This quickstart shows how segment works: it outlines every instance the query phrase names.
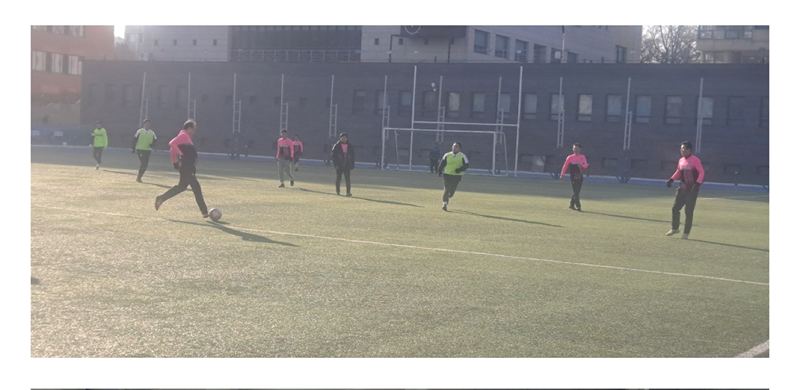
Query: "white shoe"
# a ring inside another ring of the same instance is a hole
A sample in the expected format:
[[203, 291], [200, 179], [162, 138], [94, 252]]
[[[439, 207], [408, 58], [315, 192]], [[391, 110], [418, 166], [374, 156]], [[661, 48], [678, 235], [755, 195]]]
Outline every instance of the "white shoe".
[[99, 170], [99, 165], [100, 167], [99, 163], [98, 166], [97, 164], [95, 170]]
[[675, 234], [681, 232], [678, 230], [671, 230], [666, 233], [666, 236], [671, 236]]
[[689, 235], [690, 234], [684, 233], [681, 238], [684, 239], [688, 239]]

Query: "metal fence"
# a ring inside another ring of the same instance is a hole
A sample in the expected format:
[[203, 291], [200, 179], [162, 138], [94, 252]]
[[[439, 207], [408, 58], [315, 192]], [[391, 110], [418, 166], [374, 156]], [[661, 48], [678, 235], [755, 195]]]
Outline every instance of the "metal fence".
[[361, 62], [361, 50], [250, 50], [238, 49], [231, 51], [231, 61], [238, 62], [354, 62], [356, 63]]

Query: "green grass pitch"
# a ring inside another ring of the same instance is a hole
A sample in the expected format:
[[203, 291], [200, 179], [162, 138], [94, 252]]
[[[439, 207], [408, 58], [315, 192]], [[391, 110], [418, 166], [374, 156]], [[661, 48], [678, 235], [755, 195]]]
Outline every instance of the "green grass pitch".
[[335, 196], [333, 167], [301, 165], [294, 187], [279, 188], [276, 163], [200, 158], [197, 171], [208, 206], [223, 210], [219, 224], [202, 219], [190, 189], [164, 203], [160, 211], [153, 210], [154, 197], [176, 183], [178, 176], [165, 155], [153, 155], [143, 183], [134, 182], [139, 163], [134, 154], [107, 151], [97, 172], [89, 150], [33, 148], [31, 154], [31, 357], [733, 357], [769, 340], [769, 196], [765, 193], [702, 188], [690, 241], [667, 236], [674, 188], [586, 181], [582, 193], [583, 213], [567, 209], [572, 188], [567, 180], [521, 179], [466, 175], [446, 212], [441, 210], [442, 179], [430, 173], [353, 170], [353, 198]]

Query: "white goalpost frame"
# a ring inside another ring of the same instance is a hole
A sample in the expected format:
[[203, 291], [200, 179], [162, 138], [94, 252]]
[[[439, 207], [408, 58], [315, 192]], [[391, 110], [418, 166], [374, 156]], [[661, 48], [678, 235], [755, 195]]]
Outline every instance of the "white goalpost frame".
[[[411, 141], [409, 149], [409, 163], [407, 166], [410, 172], [412, 168], [411, 160], [413, 156], [413, 136], [414, 132], [433, 133], [479, 134], [483, 134], [492, 135], [493, 140], [492, 153], [492, 166], [491, 175], [496, 176], [495, 171], [495, 166], [497, 150], [495, 146], [498, 140], [498, 137], [502, 137], [505, 143], [505, 133], [503, 132], [484, 130], [473, 130], [451, 129], [441, 130], [435, 129], [402, 128], [384, 127], [382, 131], [381, 169], [383, 169], [385, 158], [386, 140], [390, 131], [395, 131], [395, 141], [399, 131], [409, 131], [411, 136]], [[397, 170], [399, 170], [399, 156], [396, 151], [397, 165]], [[478, 124], [484, 125], [497, 126], [494, 124]], [[397, 141], [394, 142], [397, 149]]]

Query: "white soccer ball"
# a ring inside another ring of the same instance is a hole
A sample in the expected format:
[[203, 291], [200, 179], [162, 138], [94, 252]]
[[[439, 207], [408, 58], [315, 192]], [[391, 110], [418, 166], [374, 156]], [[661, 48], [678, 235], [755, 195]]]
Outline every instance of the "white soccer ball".
[[209, 212], [209, 217], [214, 221], [218, 221], [222, 216], [222, 214], [220, 210], [216, 208], [212, 208]]

